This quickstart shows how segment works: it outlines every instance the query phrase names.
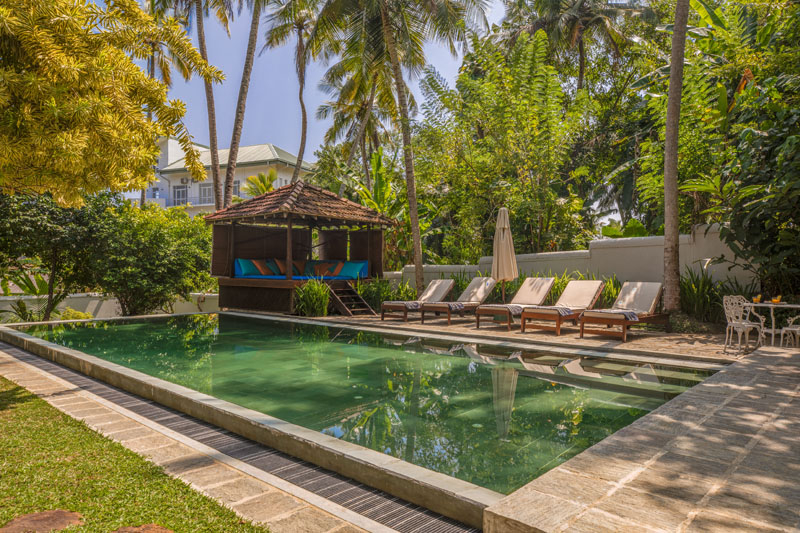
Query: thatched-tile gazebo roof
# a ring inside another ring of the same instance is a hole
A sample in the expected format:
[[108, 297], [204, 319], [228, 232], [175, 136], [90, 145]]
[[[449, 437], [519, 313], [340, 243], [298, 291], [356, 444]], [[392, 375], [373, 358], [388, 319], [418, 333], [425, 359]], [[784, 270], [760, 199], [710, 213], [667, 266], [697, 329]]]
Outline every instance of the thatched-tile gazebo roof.
[[338, 196], [331, 192], [301, 181], [297, 181], [256, 197], [244, 201], [206, 216], [205, 220], [212, 223], [237, 221], [270, 222], [284, 221], [288, 218], [304, 219], [321, 223], [338, 224], [367, 224], [383, 226], [395, 225], [394, 221], [374, 210]]

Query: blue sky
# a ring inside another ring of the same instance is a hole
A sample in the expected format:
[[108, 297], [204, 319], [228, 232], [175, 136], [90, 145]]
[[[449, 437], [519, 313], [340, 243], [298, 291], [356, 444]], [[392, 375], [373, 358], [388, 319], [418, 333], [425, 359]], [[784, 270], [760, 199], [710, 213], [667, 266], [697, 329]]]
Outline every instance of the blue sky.
[[[284, 47], [265, 51], [256, 57], [247, 102], [241, 145], [272, 143], [292, 153], [297, 153], [300, 135], [300, 109], [297, 96], [298, 86], [293, 60], [294, 41], [289, 41]], [[210, 62], [224, 71], [226, 80], [214, 88], [216, 108], [219, 148], [229, 148], [250, 22], [249, 13], [244, 11], [232, 21], [230, 39], [214, 18], [206, 19], [205, 28]], [[185, 124], [197, 142], [208, 145], [208, 134], [205, 95], [202, 82], [197, 78], [185, 83], [179, 76], [174, 75], [170, 97], [182, 99], [187, 105]], [[327, 98], [316, 86], [327, 68], [323, 63], [312, 63], [308, 67], [305, 98], [309, 116], [308, 135], [305, 159], [314, 161], [313, 153], [321, 144], [329, 123], [315, 119], [316, 108]], [[462, 59], [452, 57], [448, 49], [438, 44], [429, 44], [426, 48], [426, 59], [452, 84]], [[491, 24], [499, 21], [503, 14], [502, 2], [493, 0], [487, 16]], [[265, 27], [262, 23], [257, 51], [262, 49]], [[421, 103], [417, 79], [412, 81], [412, 88]], [[192, 39], [196, 42], [195, 27], [191, 28]]]

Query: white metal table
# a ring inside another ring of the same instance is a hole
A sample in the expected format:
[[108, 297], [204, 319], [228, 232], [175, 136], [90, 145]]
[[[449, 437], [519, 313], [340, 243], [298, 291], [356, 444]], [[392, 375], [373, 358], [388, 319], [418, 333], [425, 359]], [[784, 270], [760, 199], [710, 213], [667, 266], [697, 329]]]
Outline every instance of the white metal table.
[[763, 302], [757, 303], [749, 302], [744, 306], [749, 307], [760, 307], [769, 308], [771, 321], [771, 328], [765, 330], [771, 333], [771, 345], [774, 346], [775, 340], [775, 335], [777, 330], [775, 326], [775, 320], [774, 311], [776, 308], [781, 309], [796, 309], [800, 310], [800, 304], [777, 303], [777, 304], [770, 302]]

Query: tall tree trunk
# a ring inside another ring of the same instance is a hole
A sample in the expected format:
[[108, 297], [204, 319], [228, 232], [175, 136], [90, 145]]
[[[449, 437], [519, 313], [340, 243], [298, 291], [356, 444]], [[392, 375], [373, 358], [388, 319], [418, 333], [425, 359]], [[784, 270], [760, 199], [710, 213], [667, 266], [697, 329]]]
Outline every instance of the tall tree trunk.
[[[222, 208], [224, 199], [220, 177], [220, 168], [218, 151], [215, 106], [212, 83], [206, 79], [204, 82], [207, 109], [211, 163], [212, 180], [214, 191], [215, 211]], [[202, 8], [203, 0], [194, 0], [197, 23], [198, 42], [201, 56], [208, 63], [208, 57], [204, 29], [203, 9]]]
[[579, 69], [577, 81], [577, 90], [581, 90], [583, 88], [585, 75], [585, 66], [586, 60], [585, 45], [582, 36], [578, 41], [579, 65]]
[[255, 49], [257, 42], [260, 14], [260, 4], [256, 2], [253, 8], [248, 44], [240, 86], [229, 153], [229, 157], [226, 170], [224, 198], [224, 207], [229, 207], [232, 202], [235, 171], [245, 112], [247, 95], [253, 66]]
[[368, 190], [372, 193], [372, 186], [370, 172], [370, 166], [369, 159], [366, 147], [366, 136], [362, 135], [360, 139], [360, 146], [362, 157], [362, 163], [365, 175], [365, 184]]
[[42, 321], [49, 321], [54, 307], [55, 307], [54, 302], [55, 278], [56, 278], [58, 265], [57, 252], [53, 250], [51, 258], [50, 271], [49, 273], [47, 301], [42, 318]]
[[[147, 61], [148, 78], [155, 79], [155, 54], [156, 52], [155, 45], [151, 45], [151, 54]], [[140, 208], [144, 207], [146, 200], [146, 196], [147, 186], [141, 190], [140, 201]], [[153, 115], [152, 111], [148, 106], [147, 117], [148, 122], [152, 121]], [[153, 5], [151, 1], [150, 6], [151, 6], [150, 11], [152, 15], [153, 9]]]
[[667, 104], [664, 153], [664, 281], [665, 288], [664, 305], [666, 311], [677, 311], [680, 306], [679, 282], [680, 278], [678, 185], [677, 181], [678, 167], [678, 154], [679, 126], [686, 33], [689, 7], [689, 0], [677, 0], [675, 21], [673, 29], [668, 99]]
[[401, 66], [399, 61], [394, 33], [389, 20], [386, 3], [381, 2], [381, 15], [384, 37], [391, 60], [395, 82], [399, 109], [404, 156], [404, 161], [409, 209], [409, 215], [412, 235], [413, 257], [415, 272], [415, 281], [417, 296], [424, 290], [424, 278], [420, 232], [412, 145], [410, 123], [408, 106]]
[[[359, 126], [358, 132], [352, 143], [350, 152], [346, 163], [348, 167], [352, 164], [352, 161], [356, 152], [356, 145], [355, 143], [360, 141], [362, 144], [365, 135], [367, 124], [370, 118], [377, 86], [377, 82], [373, 81], [370, 94], [364, 116]], [[345, 188], [344, 181], [340, 186], [338, 194], [340, 197], [344, 194]], [[369, 186], [369, 173], [365, 166], [365, 173], [367, 180], [367, 186], [371, 189]]]
[[301, 111], [301, 139], [294, 171], [291, 180], [294, 184], [299, 178], [303, 160], [306, 142], [307, 132], [307, 113], [304, 101], [304, 91], [306, 67], [306, 54], [302, 28], [298, 28], [297, 33], [296, 66], [299, 85], [299, 90], [298, 94]]

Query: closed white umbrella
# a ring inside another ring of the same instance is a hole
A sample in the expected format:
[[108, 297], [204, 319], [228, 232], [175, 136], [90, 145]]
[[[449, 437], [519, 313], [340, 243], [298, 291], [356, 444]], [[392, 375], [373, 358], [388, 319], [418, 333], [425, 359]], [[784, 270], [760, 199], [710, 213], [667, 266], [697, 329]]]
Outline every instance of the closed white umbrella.
[[519, 275], [513, 241], [510, 229], [508, 210], [505, 208], [500, 208], [496, 224], [496, 229], [493, 246], [492, 277], [497, 281], [501, 281], [503, 302], [505, 302], [505, 282], [515, 280]]

